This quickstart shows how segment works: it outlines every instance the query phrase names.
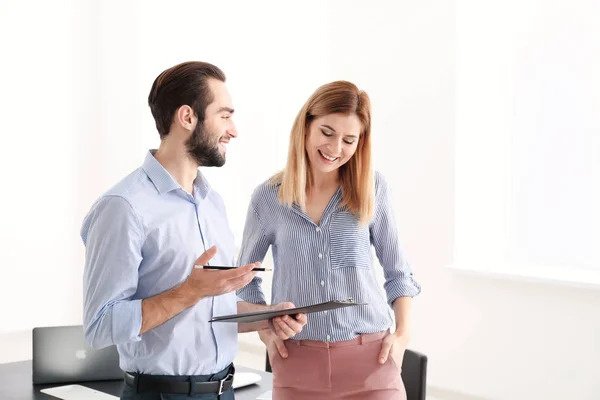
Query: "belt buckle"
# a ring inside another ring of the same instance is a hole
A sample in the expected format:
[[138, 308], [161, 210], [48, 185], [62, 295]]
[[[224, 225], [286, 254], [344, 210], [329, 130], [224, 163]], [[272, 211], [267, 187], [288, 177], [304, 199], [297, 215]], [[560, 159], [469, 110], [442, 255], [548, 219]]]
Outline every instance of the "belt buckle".
[[221, 380], [220, 381], [218, 394], [219, 396], [224, 392], [223, 388], [224, 388], [225, 381], [231, 377], [233, 377], [233, 375], [229, 373], [226, 377]]
[[139, 381], [140, 383], [139, 377], [139, 373], [130, 373], [126, 372], [126, 374], [128, 374], [133, 377], [132, 387], [135, 389], [136, 394], [138, 394], [140, 393], [139, 388]]

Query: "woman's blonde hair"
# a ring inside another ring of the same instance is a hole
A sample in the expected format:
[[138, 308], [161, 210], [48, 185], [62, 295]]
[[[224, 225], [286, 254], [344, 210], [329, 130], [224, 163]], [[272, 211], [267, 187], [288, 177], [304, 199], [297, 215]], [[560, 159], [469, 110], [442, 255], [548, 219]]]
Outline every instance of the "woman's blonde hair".
[[305, 143], [311, 122], [315, 119], [327, 115], [336, 113], [348, 115], [356, 115], [362, 124], [362, 128], [355, 153], [339, 170], [343, 194], [341, 206], [356, 215], [361, 224], [365, 224], [372, 218], [374, 210], [374, 175], [371, 156], [371, 111], [370, 100], [366, 92], [358, 89], [353, 83], [345, 81], [335, 81], [319, 87], [306, 102], [296, 117], [291, 131], [287, 164], [284, 170], [273, 177], [273, 183], [281, 183], [279, 190], [279, 198], [281, 202], [290, 206], [295, 203], [305, 210], [307, 193], [312, 186], [312, 177]]

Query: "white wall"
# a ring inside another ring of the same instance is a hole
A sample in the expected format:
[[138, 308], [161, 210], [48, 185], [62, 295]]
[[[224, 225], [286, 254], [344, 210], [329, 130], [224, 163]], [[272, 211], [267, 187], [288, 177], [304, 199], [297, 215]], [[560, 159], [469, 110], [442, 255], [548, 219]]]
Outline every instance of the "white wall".
[[534, 279], [600, 286], [600, 204], [600, 77], [597, 72], [600, 68], [600, 3], [595, 0], [561, 0], [550, 2], [535, 0], [510, 0], [493, 4], [476, 0], [456, 0], [456, 91], [455, 238], [454, 268], [489, 274], [510, 274]]
[[[16, 332], [43, 325], [77, 324], [81, 322], [81, 282], [83, 247], [78, 233], [81, 221], [94, 200], [126, 174], [140, 165], [147, 149], [158, 146], [158, 137], [146, 101], [152, 82], [162, 70], [185, 60], [207, 60], [224, 68], [238, 111], [235, 116], [241, 137], [232, 143], [227, 167], [205, 171], [212, 184], [224, 196], [235, 232], [240, 238], [250, 192], [259, 183], [284, 165], [288, 132], [295, 114], [311, 90], [327, 80], [327, 6], [315, 17], [309, 9], [321, 7], [317, 2], [283, 7], [276, 0], [254, 4], [239, 2], [233, 11], [217, 2], [178, 1], [174, 3], [129, 1], [84, 2], [64, 0], [54, 2], [14, 0], [2, 3], [0, 26], [6, 63], [2, 65], [0, 103], [2, 107], [6, 150], [0, 160], [4, 189], [0, 236], [4, 261], [0, 279], [0, 302], [7, 305], [5, 323], [0, 323], [0, 333]], [[300, 51], [310, 45], [313, 59], [298, 60]], [[309, 18], [316, 29], [304, 29]], [[271, 145], [271, 154], [263, 152], [265, 143]]]
[[[34, 322], [40, 324], [65, 323], [76, 318], [73, 302], [80, 302], [76, 288], [80, 286], [75, 273], [79, 261], [76, 243], [78, 223], [73, 211], [77, 206], [79, 172], [76, 154], [81, 120], [73, 115], [79, 110], [75, 51], [79, 42], [72, 37], [77, 24], [73, 17], [74, 9], [72, 1], [64, 0], [51, 3], [40, 2], [34, 13], [31, 9], [32, 3], [18, 2], [3, 3], [0, 9], [0, 33], [3, 57], [0, 76], [0, 107], [2, 118], [3, 144], [0, 162], [2, 193], [0, 212], [0, 242], [2, 257], [0, 277], [0, 300], [3, 318], [0, 324], [0, 333], [29, 328]], [[54, 20], [46, 17], [55, 14]], [[57, 288], [52, 282], [60, 282]]]
[[[44, 75], [33, 80], [32, 93], [45, 96], [61, 76], [66, 82], [73, 72], [73, 95], [63, 92], [28, 111], [18, 106], [27, 100], [16, 77], [34, 68], [8, 63], [1, 65], [4, 90], [0, 94], [5, 132], [3, 144], [11, 151], [2, 154], [2, 182], [10, 182], [10, 189], [2, 190], [2, 253], [4, 260], [0, 275], [1, 333], [24, 329], [29, 325], [80, 323], [82, 251], [77, 234], [78, 225], [94, 198], [142, 161], [145, 149], [156, 145], [157, 138], [145, 100], [153, 78], [165, 68], [188, 59], [210, 60], [227, 72], [241, 136], [231, 144], [226, 167], [208, 171], [212, 183], [223, 195], [238, 237], [250, 190], [284, 163], [287, 138], [293, 117], [307, 96], [320, 84], [333, 79], [353, 79], [370, 93], [374, 104], [375, 165], [391, 180], [400, 230], [408, 255], [423, 286], [423, 294], [415, 300], [412, 347], [429, 355], [428, 381], [435, 391], [459, 392], [496, 400], [597, 399], [600, 395], [599, 347], [600, 323], [595, 316], [600, 303], [600, 293], [595, 291], [464, 276], [444, 268], [453, 261], [453, 218], [455, 6], [453, 0], [371, 1], [344, 1], [288, 3], [276, 2], [198, 2], [194, 1], [156, 2], [55, 2], [43, 9], [42, 3], [13, 1], [0, 7], [1, 40], [10, 38], [9, 59], [35, 60], [46, 54]], [[66, 126], [61, 124], [60, 104], [70, 104], [75, 111]], [[68, 195], [60, 196], [48, 176], [55, 172]], [[67, 63], [54, 55], [69, 52], [71, 44], [80, 56]], [[79, 33], [75, 39], [54, 25], [67, 25]], [[12, 345], [0, 336], [0, 355]], [[32, 19], [28, 10], [40, 10], [40, 15]], [[28, 149], [35, 138], [41, 146]], [[274, 151], [262, 151], [267, 143]], [[30, 356], [24, 348], [21, 358]]]

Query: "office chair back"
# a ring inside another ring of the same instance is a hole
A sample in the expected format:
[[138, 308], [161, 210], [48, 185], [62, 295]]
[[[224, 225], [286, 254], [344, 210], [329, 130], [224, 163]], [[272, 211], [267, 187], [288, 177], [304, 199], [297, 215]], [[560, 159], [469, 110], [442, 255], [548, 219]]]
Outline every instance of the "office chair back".
[[407, 400], [426, 400], [426, 384], [427, 362], [427, 356], [421, 353], [408, 349], [404, 353], [401, 376], [406, 390]]

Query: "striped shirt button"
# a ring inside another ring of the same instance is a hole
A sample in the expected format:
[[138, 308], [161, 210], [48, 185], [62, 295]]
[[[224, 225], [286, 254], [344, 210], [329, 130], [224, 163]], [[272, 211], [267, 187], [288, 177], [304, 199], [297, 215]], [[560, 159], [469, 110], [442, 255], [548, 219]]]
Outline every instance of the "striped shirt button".
[[323, 257], [322, 253], [319, 253], [318, 256], [319, 259], [322, 259]]
[[320, 227], [316, 227], [316, 232], [320, 232], [321, 231]]
[[324, 280], [321, 280], [320, 282], [321, 286], [324, 286]]
[[330, 335], [327, 335], [326, 339], [328, 340], [326, 341], [330, 341], [331, 338]]

